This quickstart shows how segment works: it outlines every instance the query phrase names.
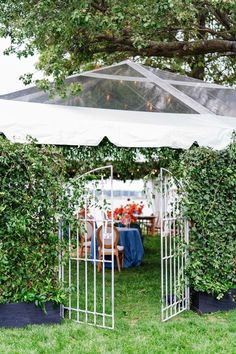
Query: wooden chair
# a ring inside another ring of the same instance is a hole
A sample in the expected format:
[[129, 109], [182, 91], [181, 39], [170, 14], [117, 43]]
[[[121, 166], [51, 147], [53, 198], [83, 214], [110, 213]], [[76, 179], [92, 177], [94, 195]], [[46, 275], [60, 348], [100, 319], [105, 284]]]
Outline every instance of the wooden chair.
[[154, 236], [157, 230], [157, 221], [158, 221], [157, 217], [153, 217], [155, 218], [150, 218], [150, 219], [146, 226], [147, 228], [147, 235], [149, 235]]
[[91, 240], [95, 231], [94, 223], [91, 221], [85, 221], [84, 224], [84, 228], [83, 232], [80, 237], [80, 256], [81, 258], [85, 256], [86, 252], [86, 248], [87, 250], [87, 255], [90, 254], [91, 242]]
[[[121, 255], [122, 268], [124, 268], [124, 247], [119, 245], [118, 246], [119, 237], [119, 233], [118, 229], [114, 226], [113, 225], [114, 234], [113, 241], [113, 245], [112, 242], [112, 225], [110, 224], [106, 224], [108, 225], [103, 225], [98, 228], [97, 233], [97, 237], [99, 245], [98, 250], [98, 259], [101, 260], [105, 260], [105, 256], [114, 254], [114, 257], [116, 257], [117, 265], [119, 273], [120, 271], [120, 257]], [[98, 265], [98, 271], [101, 271], [102, 264], [99, 260]]]

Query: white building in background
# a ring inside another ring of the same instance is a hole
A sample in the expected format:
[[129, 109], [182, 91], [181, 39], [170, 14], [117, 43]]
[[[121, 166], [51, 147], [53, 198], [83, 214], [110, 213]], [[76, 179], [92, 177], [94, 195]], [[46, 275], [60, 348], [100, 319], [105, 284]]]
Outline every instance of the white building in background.
[[125, 182], [117, 180], [113, 180], [113, 188], [114, 208], [115, 208], [126, 204], [128, 199], [137, 203], [143, 202], [144, 206], [143, 213], [143, 215], [151, 215], [153, 211], [149, 201], [147, 199], [145, 192], [144, 193], [145, 188], [143, 180], [133, 180], [135, 181], [128, 180]]

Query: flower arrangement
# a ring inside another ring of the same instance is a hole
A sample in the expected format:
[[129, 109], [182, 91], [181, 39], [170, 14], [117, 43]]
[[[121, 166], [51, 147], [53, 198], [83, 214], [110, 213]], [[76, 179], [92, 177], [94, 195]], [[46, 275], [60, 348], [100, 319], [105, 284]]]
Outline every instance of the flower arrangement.
[[113, 217], [115, 221], [119, 221], [123, 224], [126, 225], [132, 223], [136, 223], [137, 219], [137, 216], [141, 214], [144, 207], [144, 205], [142, 201], [140, 203], [130, 202], [128, 199], [128, 203], [126, 205], [116, 208], [113, 213]]

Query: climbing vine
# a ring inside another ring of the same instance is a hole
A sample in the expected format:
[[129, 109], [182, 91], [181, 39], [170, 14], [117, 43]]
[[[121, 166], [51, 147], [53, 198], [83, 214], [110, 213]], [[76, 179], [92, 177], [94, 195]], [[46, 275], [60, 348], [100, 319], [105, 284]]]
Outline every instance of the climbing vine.
[[58, 253], [63, 245], [58, 242], [58, 223], [60, 219], [69, 220], [73, 213], [78, 194], [83, 187], [78, 184], [72, 196], [70, 192], [71, 187], [65, 179], [65, 160], [56, 147], [39, 146], [33, 141], [26, 144], [14, 144], [0, 136], [0, 270], [0, 303], [17, 302], [22, 301], [27, 302], [32, 301], [41, 306], [47, 301], [51, 300], [57, 303], [63, 302], [66, 295], [62, 285], [58, 279]]
[[82, 174], [94, 168], [99, 167], [105, 164], [112, 164], [114, 168], [114, 177], [123, 180], [132, 179], [130, 180], [142, 178], [147, 175], [158, 176], [160, 167], [165, 167], [169, 166], [171, 162], [179, 160], [182, 150], [178, 149], [164, 148], [133, 148], [119, 147], [114, 145], [106, 138], [97, 146], [64, 147], [61, 150], [67, 163], [67, 168], [68, 176], [73, 177], [77, 175]]

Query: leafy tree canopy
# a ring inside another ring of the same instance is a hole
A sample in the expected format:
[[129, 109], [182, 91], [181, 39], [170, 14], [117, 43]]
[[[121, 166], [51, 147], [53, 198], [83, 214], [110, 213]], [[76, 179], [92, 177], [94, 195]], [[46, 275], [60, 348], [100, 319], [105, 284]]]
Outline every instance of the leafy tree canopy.
[[[58, 0], [2, 0], [0, 11], [0, 34], [5, 37], [11, 36], [12, 45], [5, 53], [15, 52], [19, 57], [31, 55], [37, 51], [40, 55], [38, 66], [48, 76], [52, 77], [58, 87], [64, 82], [65, 77], [86, 68], [100, 64], [108, 64], [128, 58], [134, 58], [145, 63], [162, 68], [185, 73], [194, 77], [211, 79], [229, 84], [235, 83], [236, 74], [234, 70], [236, 49], [236, 0], [128, 0], [124, 2], [119, 0], [70, 0], [66, 1]], [[29, 82], [33, 77], [29, 74], [24, 76], [25, 82]], [[40, 82], [42, 88], [47, 88], [48, 82], [44, 80]]]

